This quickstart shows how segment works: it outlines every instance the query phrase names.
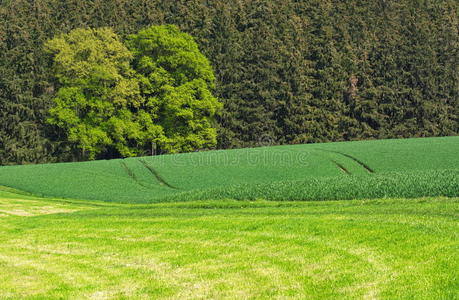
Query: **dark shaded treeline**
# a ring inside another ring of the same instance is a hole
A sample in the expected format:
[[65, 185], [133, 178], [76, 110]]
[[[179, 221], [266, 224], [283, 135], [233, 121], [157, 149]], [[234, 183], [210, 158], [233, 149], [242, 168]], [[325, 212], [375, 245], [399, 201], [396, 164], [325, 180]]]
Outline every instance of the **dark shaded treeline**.
[[148, 0], [33, 0], [0, 0], [0, 164], [59, 161], [73, 159], [68, 154], [68, 146], [55, 128], [46, 125], [47, 113], [55, 90], [49, 58], [43, 51], [43, 43], [56, 34], [76, 28], [109, 26], [124, 37], [149, 25], [173, 23], [196, 38], [202, 51], [212, 62], [217, 78], [216, 96], [226, 105], [219, 119], [219, 148], [247, 147], [266, 142], [280, 144], [403, 137], [457, 135], [459, 131], [459, 3], [455, 0], [385, 0], [363, 1], [311, 0], [307, 1], [285, 0], [260, 1], [256, 0], [188, 0], [170, 1]]

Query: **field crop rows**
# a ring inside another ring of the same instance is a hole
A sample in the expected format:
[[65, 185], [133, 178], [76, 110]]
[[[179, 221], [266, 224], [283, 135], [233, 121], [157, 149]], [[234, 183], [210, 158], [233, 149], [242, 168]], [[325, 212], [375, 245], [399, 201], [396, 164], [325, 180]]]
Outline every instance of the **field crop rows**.
[[4, 167], [0, 168], [0, 184], [42, 196], [97, 200], [128, 203], [143, 203], [169, 201], [211, 199], [253, 199], [282, 200], [316, 200], [438, 196], [459, 196], [459, 137], [367, 141], [269, 147], [181, 154], [94, 162]]

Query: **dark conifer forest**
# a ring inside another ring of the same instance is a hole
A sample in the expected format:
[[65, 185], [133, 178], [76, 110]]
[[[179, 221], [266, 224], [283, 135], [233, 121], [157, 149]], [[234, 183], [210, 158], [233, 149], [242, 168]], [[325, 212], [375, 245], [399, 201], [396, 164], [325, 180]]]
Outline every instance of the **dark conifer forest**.
[[217, 79], [214, 94], [224, 106], [218, 117], [218, 149], [249, 147], [266, 144], [291, 144], [356, 140], [459, 135], [459, 2], [455, 0], [350, 0], [346, 1], [330, 0], [232, 0], [177, 0], [173, 1], [145, 0], [0, 0], [0, 165], [68, 161], [75, 160], [61, 132], [47, 122], [56, 92], [56, 80], [53, 74], [51, 58], [44, 48], [44, 43], [59, 33], [66, 33], [76, 28], [110, 27], [123, 38], [151, 25], [174, 24], [195, 38], [201, 51], [210, 61]]

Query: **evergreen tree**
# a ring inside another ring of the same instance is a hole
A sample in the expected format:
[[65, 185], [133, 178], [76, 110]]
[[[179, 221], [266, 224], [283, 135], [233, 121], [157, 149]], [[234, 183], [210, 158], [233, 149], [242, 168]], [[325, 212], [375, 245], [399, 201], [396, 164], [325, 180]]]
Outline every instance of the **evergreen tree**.
[[194, 37], [202, 53], [208, 58], [216, 74], [215, 94], [225, 105], [217, 119], [219, 148], [249, 147], [265, 141], [278, 144], [289, 143], [425, 136], [459, 135], [459, 62], [458, 0], [421, 1], [417, 0], [383, 1], [336, 0], [312, 1], [256, 1], [248, 0], [224, 1], [178, 0], [173, 2], [154, 0], [79, 1], [75, 0], [17, 0], [0, 2], [0, 164], [70, 160], [64, 133], [46, 124], [47, 113], [57, 92], [49, 59], [43, 48], [45, 42], [56, 35], [78, 28], [112, 27], [122, 39], [150, 25], [173, 24]]

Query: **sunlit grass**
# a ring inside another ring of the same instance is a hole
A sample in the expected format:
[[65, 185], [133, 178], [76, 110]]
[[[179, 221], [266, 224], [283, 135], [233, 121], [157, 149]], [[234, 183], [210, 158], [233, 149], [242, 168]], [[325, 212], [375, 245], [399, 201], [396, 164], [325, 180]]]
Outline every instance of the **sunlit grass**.
[[[125, 298], [167, 298], [182, 299], [205, 298], [259, 298], [315, 298], [332, 299], [343, 298], [452, 299], [459, 296], [459, 199], [438, 198], [319, 202], [209, 201], [147, 205], [117, 205], [43, 199], [0, 192], [0, 209], [4, 215], [0, 217], [0, 298], [16, 298], [45, 299], [72, 298], [114, 299]], [[18, 215], [17, 210], [27, 212]]]

